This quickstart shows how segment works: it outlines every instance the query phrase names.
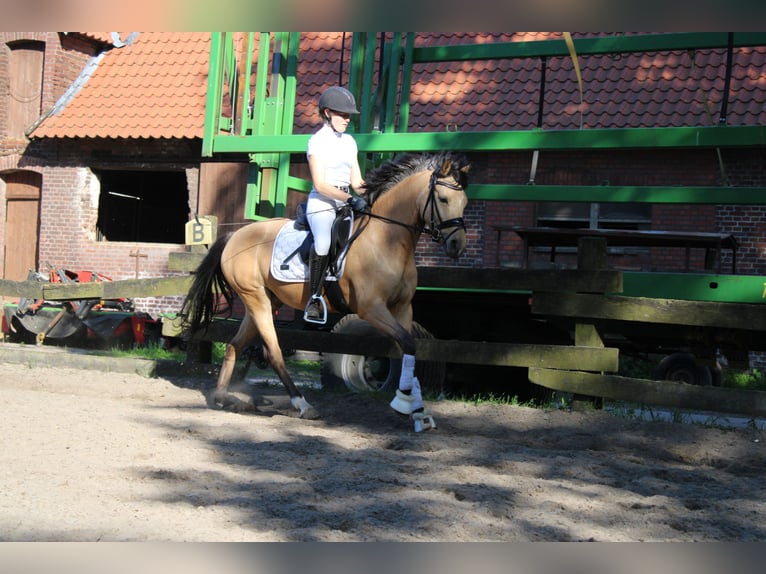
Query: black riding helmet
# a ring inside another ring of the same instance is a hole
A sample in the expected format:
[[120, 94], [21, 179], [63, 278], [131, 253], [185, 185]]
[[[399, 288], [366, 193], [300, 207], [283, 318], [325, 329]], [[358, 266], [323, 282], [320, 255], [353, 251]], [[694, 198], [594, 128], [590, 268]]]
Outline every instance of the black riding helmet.
[[324, 117], [323, 110], [328, 109], [341, 113], [356, 114], [360, 113], [356, 107], [356, 102], [352, 93], [345, 88], [338, 86], [327, 88], [321, 95], [318, 104], [320, 114]]

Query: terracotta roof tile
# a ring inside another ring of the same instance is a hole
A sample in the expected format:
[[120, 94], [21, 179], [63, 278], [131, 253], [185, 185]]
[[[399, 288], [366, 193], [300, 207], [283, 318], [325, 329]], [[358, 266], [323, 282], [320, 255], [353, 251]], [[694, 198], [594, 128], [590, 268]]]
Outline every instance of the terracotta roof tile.
[[34, 137], [147, 138], [200, 138], [203, 132], [210, 34], [206, 33], [140, 33], [131, 45], [112, 49], [104, 53], [96, 68], [85, 81], [79, 92], [56, 113], [44, 120], [33, 133]]
[[[717, 124], [723, 97], [726, 52], [723, 48], [659, 53], [587, 55], [580, 57], [583, 86], [582, 106], [573, 63], [569, 57], [547, 57], [542, 127], [546, 129], [570, 129], [583, 128], [692, 126]], [[34, 137], [201, 137], [203, 129], [209, 45], [209, 33], [141, 33], [132, 45], [107, 51], [73, 99], [37, 127]], [[415, 63], [411, 89], [409, 131], [442, 131], [456, 128], [465, 131], [523, 130], [537, 127], [541, 69], [539, 58], [477, 62]], [[317, 126], [316, 99], [325, 88], [348, 79], [348, 64], [352, 34], [345, 33], [345, 52], [341, 50], [344, 32], [301, 33], [294, 127], [294, 133], [311, 133]], [[766, 124], [766, 47], [736, 49], [729, 98], [727, 123], [731, 125]], [[562, 33], [417, 33], [415, 46], [561, 39]], [[599, 36], [591, 32], [574, 37]]]

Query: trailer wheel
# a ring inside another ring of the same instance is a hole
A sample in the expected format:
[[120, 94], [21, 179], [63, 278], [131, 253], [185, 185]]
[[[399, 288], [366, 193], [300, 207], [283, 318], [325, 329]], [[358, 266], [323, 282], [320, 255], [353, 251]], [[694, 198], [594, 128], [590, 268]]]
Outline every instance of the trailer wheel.
[[[393, 358], [334, 353], [326, 353], [322, 355], [321, 374], [321, 381], [324, 389], [347, 389], [355, 392], [366, 391], [380, 392], [396, 389], [401, 371], [401, 359]], [[445, 362], [416, 361], [416, 373], [424, 393], [439, 393], [443, 387], [446, 371]], [[332, 333], [339, 333], [344, 335], [363, 336], [379, 334], [374, 327], [354, 314], [349, 314], [341, 318], [332, 329]], [[416, 338], [434, 338], [421, 324], [413, 322], [413, 333]]]
[[713, 379], [712, 374], [710, 369], [704, 366], [697, 365], [694, 355], [690, 353], [679, 352], [664, 357], [657, 366], [654, 372], [654, 380], [667, 380], [685, 383], [700, 386], [708, 386], [712, 385]]

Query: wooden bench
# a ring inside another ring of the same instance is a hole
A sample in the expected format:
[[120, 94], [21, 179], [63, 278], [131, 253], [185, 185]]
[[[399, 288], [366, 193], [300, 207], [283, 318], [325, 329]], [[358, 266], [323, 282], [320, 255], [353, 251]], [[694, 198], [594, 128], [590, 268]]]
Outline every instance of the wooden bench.
[[706, 249], [705, 262], [705, 270], [721, 273], [721, 250], [732, 249], [732, 273], [736, 274], [736, 251], [739, 244], [733, 235], [720, 233], [671, 231], [592, 229], [583, 228], [573, 229], [546, 227], [496, 226], [496, 262], [499, 266], [500, 244], [503, 232], [514, 232], [523, 240], [523, 265], [525, 269], [528, 265], [530, 247], [551, 247], [550, 262], [554, 262], [557, 247], [577, 247], [581, 238], [600, 238], [606, 241], [607, 246], [616, 247], [677, 247], [684, 248], [686, 253], [685, 270], [689, 271], [690, 253], [691, 248], [702, 248]]

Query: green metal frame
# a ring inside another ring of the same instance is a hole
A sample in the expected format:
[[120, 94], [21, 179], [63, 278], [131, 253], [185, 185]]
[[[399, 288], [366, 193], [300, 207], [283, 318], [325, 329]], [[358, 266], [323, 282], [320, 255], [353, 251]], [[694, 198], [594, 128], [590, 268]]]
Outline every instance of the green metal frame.
[[[409, 100], [400, 96], [410, 92], [414, 63], [462, 61], [491, 58], [525, 58], [569, 55], [565, 40], [460, 45], [414, 48], [414, 33], [394, 33], [381, 49], [374, 33], [353, 33], [348, 87], [357, 94], [361, 112], [355, 134], [363, 170], [398, 151], [426, 152], [447, 149], [469, 151], [544, 151], [559, 150], [766, 147], [766, 126], [734, 126], [560, 130], [406, 133], [409, 116]], [[299, 33], [260, 33], [252, 114], [244, 114], [240, 101], [250, 101], [249, 83], [237, 79], [253, 75], [254, 34], [249, 32], [246, 49], [236, 58], [232, 33], [212, 33], [210, 78], [202, 155], [247, 154], [252, 164], [245, 216], [251, 219], [284, 215], [287, 189], [309, 190], [311, 185], [289, 176], [290, 154], [304, 154], [309, 136], [292, 134], [298, 52]], [[765, 188], [560, 186], [473, 184], [468, 197], [485, 200], [685, 203], [762, 203]], [[575, 39], [574, 44], [578, 55], [712, 48], [725, 48], [730, 40], [727, 32], [634, 35]], [[730, 36], [733, 47], [766, 45], [766, 33], [737, 33]], [[381, 59], [381, 81], [373, 90], [378, 51]], [[228, 107], [234, 117], [222, 113], [225, 83], [228, 87]]]
[[[423, 152], [447, 149], [471, 152], [619, 149], [730, 148], [766, 148], [766, 126], [731, 126], [648, 128], [406, 133], [409, 117], [409, 95], [414, 65], [421, 63], [513, 58], [537, 58], [570, 55], [564, 40], [455, 45], [415, 48], [415, 33], [391, 33], [381, 46], [375, 33], [359, 32], [352, 35], [348, 86], [356, 95], [361, 108], [355, 131], [363, 171], [396, 152]], [[250, 220], [284, 215], [288, 190], [310, 191], [310, 182], [289, 175], [291, 154], [304, 154], [309, 136], [292, 134], [297, 80], [299, 33], [246, 33], [241, 52], [236, 53], [233, 33], [213, 33], [202, 154], [206, 157], [229, 155], [248, 156], [251, 165], [244, 216]], [[627, 202], [717, 204], [766, 204], [766, 187], [559, 186], [534, 185], [472, 184], [468, 191], [470, 199], [506, 201]], [[627, 35], [575, 39], [574, 44], [577, 55], [705, 49], [733, 47], [766, 46], [766, 32], [712, 32]], [[648, 294], [656, 283], [636, 279], [627, 285], [629, 289]], [[717, 282], [726, 286], [715, 293], [736, 292], [729, 281]], [[748, 282], [748, 301], [757, 290]], [[255, 76], [253, 94], [248, 80]], [[681, 281], [688, 282], [689, 275], [683, 273]]]
[[627, 296], [698, 301], [748, 303], [761, 304], [766, 303], [766, 278], [762, 276], [745, 275], [672, 273], [623, 271], [623, 291], [619, 294]]

